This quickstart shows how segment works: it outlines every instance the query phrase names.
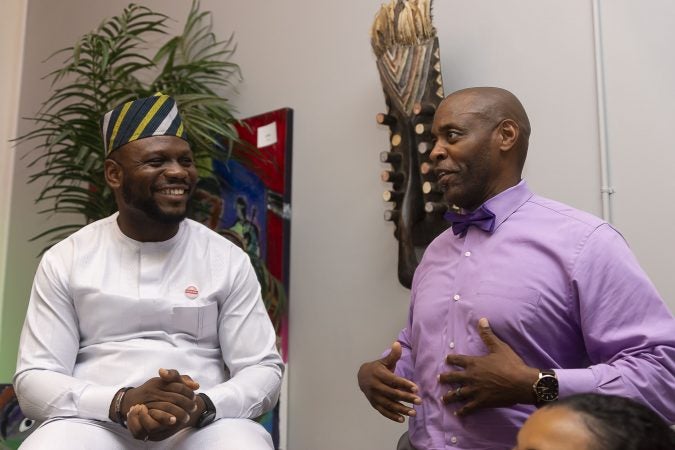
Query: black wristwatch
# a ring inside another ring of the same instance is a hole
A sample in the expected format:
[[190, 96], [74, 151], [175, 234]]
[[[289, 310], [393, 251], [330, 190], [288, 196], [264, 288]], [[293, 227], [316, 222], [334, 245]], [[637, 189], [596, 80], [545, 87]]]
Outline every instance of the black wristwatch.
[[196, 428], [202, 428], [210, 424], [215, 420], [216, 412], [215, 407], [213, 403], [207, 395], [203, 393], [197, 394], [201, 397], [205, 405], [205, 408], [197, 421]]
[[533, 385], [537, 405], [542, 405], [558, 400], [559, 384], [555, 372], [552, 370], [540, 370], [539, 377], [537, 381]]

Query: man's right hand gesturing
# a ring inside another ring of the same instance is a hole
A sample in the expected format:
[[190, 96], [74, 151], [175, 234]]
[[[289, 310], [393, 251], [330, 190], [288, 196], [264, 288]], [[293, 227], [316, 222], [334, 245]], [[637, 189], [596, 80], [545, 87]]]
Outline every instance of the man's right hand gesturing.
[[417, 394], [419, 389], [412, 381], [395, 375], [394, 372], [397, 361], [401, 358], [402, 350], [399, 342], [394, 342], [388, 355], [380, 359], [362, 364], [358, 372], [358, 382], [361, 389], [373, 407], [384, 416], [396, 422], [401, 422], [405, 420], [404, 416], [415, 416], [415, 410], [403, 403], [416, 404], [421, 404], [421, 399]]

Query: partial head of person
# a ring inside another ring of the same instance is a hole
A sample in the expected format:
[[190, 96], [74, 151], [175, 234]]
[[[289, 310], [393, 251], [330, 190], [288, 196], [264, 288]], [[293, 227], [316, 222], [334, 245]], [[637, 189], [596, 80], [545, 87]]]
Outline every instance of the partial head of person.
[[594, 394], [579, 394], [561, 400], [538, 410], [525, 423], [518, 434], [516, 450], [675, 450], [675, 432], [657, 414], [647, 407], [632, 400], [618, 396]]
[[520, 180], [527, 153], [530, 131], [529, 119], [520, 101], [510, 91], [493, 87], [475, 87], [457, 91], [447, 96], [440, 104], [435, 114], [431, 131], [434, 137], [434, 145], [430, 155], [438, 181], [447, 202], [469, 211], [474, 210], [488, 199], [517, 184]]
[[104, 170], [106, 181], [112, 190], [119, 210], [118, 223], [125, 234], [139, 241], [159, 241], [168, 239], [176, 233], [179, 223], [186, 217], [188, 204], [197, 183], [197, 172], [192, 151], [175, 100], [169, 96], [159, 93], [153, 96], [130, 101], [118, 106], [104, 115], [100, 122], [106, 155]]

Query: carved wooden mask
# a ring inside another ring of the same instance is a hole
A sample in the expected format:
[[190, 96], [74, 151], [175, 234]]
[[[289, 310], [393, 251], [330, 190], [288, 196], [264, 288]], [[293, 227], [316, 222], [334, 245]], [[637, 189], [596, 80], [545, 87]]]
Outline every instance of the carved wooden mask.
[[384, 192], [383, 201], [391, 203], [391, 209], [384, 212], [384, 219], [395, 223], [395, 236], [398, 241], [398, 279], [403, 286], [410, 288], [414, 272], [425, 248], [431, 241], [450, 225], [442, 217], [448, 209], [437, 186], [429, 157], [432, 146], [431, 126], [435, 109], [444, 97], [440, 61], [440, 52], [435, 29], [431, 23], [431, 0], [392, 0], [389, 4], [383, 5], [375, 18], [372, 31], [371, 42], [375, 55], [388, 111], [377, 115], [376, 119], [378, 123], [389, 127], [391, 150], [380, 153], [381, 162], [389, 164], [389, 168], [381, 173], [382, 182], [391, 183], [391, 189]]

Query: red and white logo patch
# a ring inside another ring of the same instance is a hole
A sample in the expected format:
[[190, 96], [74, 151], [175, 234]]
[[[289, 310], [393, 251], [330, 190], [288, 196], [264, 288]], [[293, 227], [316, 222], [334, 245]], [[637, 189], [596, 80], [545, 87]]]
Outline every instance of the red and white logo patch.
[[188, 286], [185, 290], [185, 294], [188, 298], [193, 299], [197, 298], [199, 294], [198, 288], [195, 286], [190, 285], [192, 286]]

